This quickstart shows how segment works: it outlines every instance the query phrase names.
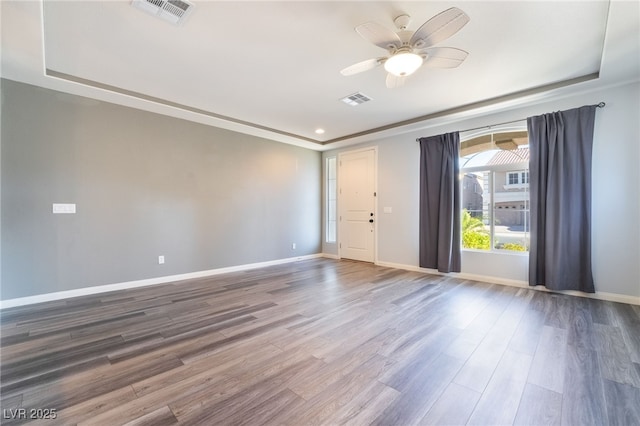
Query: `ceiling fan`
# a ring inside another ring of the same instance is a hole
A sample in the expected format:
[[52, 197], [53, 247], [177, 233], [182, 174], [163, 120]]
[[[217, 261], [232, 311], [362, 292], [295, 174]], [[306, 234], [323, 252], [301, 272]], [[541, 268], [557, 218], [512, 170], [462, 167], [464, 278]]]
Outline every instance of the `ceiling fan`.
[[435, 15], [414, 32], [406, 30], [411, 21], [409, 15], [400, 15], [393, 20], [399, 31], [395, 32], [375, 22], [369, 22], [359, 25], [355, 28], [356, 32], [366, 40], [388, 51], [388, 56], [370, 59], [352, 65], [340, 71], [342, 75], [349, 76], [372, 69], [384, 64], [384, 68], [387, 72], [386, 84], [387, 88], [395, 88], [403, 85], [407, 77], [423, 65], [438, 68], [453, 68], [458, 66], [467, 58], [468, 52], [460, 49], [449, 47], [432, 47], [436, 44], [442, 42], [456, 33], [469, 22], [470, 18], [460, 9], [453, 7]]

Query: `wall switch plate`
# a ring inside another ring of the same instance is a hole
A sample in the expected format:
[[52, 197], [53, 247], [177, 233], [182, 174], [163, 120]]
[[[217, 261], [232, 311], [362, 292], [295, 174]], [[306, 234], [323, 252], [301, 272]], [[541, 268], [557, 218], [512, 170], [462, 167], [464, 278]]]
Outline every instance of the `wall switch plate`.
[[384, 206], [383, 211], [385, 214], [389, 214], [392, 213], [392, 207], [385, 207]]
[[165, 262], [165, 256], [161, 255], [162, 256], [158, 256], [158, 263], [160, 264], [164, 264]]
[[296, 243], [292, 243], [291, 247], [293, 251], [294, 250], [296, 249]]
[[52, 208], [52, 212], [55, 214], [75, 214], [76, 212], [76, 204], [62, 203], [54, 203]]

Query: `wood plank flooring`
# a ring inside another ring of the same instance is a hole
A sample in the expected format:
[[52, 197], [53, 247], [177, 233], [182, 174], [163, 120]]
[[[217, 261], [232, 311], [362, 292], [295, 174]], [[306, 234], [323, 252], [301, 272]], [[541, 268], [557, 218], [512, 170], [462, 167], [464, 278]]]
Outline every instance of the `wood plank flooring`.
[[[640, 307], [385, 268], [358, 262], [317, 259], [193, 280], [1, 310], [1, 384], [2, 424], [191, 425], [339, 425], [640, 425]], [[55, 419], [32, 419], [46, 414], [54, 409]]]

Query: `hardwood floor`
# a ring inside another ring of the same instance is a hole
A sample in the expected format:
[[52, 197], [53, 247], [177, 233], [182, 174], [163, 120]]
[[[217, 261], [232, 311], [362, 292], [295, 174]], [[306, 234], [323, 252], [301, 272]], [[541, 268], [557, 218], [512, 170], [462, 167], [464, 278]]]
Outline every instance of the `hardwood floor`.
[[[263, 424], [488, 425], [640, 425], [640, 307], [379, 267], [365, 263], [317, 259], [200, 279], [2, 310], [1, 314], [1, 384], [2, 423], [130, 425], [212, 424], [255, 425]], [[56, 419], [30, 419], [52, 413]]]

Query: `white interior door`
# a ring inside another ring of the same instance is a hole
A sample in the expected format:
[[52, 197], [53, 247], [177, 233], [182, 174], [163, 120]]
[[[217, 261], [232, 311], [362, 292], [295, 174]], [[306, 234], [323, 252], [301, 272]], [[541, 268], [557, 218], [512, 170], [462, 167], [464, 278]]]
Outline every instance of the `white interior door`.
[[338, 177], [339, 191], [339, 243], [340, 257], [350, 259], [370, 262], [374, 262], [375, 226], [375, 148], [344, 153], [339, 155], [339, 173]]

